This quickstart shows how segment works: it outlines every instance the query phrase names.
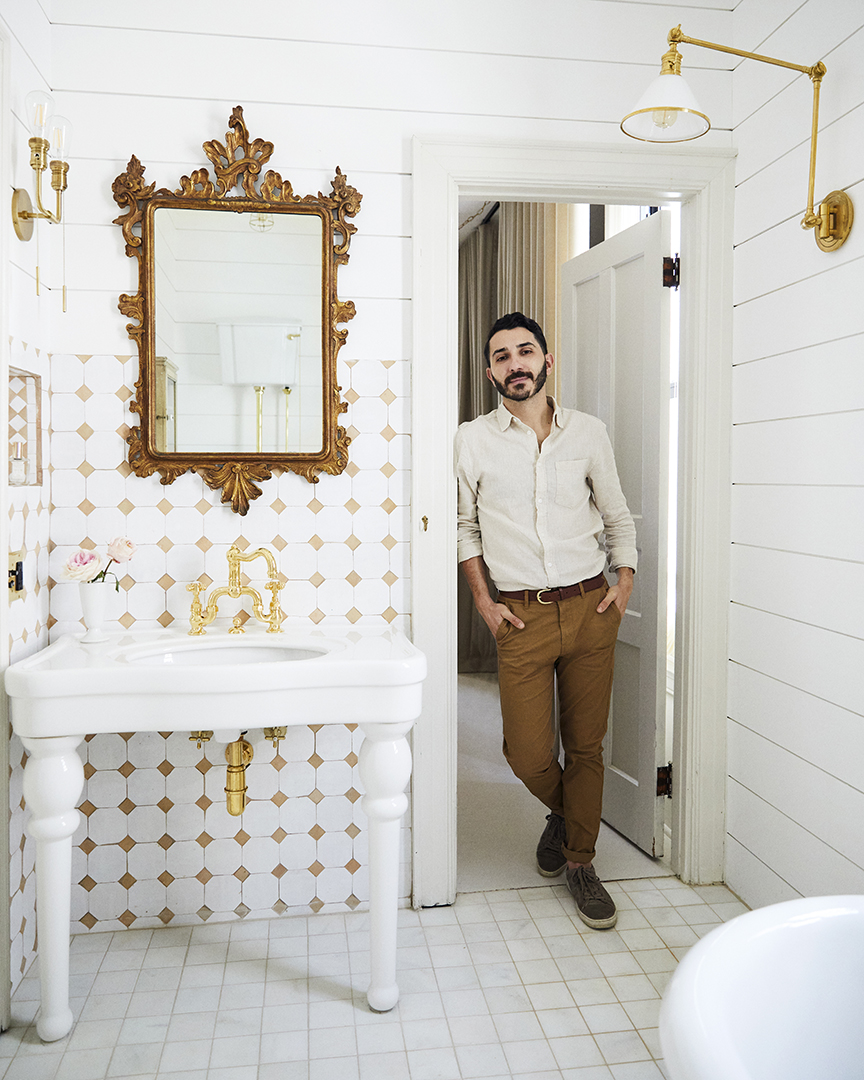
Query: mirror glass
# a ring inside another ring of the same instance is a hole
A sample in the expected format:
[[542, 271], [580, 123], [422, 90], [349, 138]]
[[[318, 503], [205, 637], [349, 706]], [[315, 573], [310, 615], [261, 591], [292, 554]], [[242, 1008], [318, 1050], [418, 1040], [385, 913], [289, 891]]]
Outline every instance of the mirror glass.
[[159, 207], [154, 211], [153, 246], [155, 297], [155, 442], [157, 451], [188, 453], [318, 453], [323, 445], [322, 255], [324, 226], [318, 213], [240, 212], [229, 209]]

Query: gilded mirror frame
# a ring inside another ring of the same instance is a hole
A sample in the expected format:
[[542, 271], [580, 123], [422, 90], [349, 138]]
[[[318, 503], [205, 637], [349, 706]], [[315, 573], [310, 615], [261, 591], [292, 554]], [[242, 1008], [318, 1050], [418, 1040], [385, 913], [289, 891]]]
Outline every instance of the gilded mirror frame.
[[[126, 325], [129, 337], [138, 344], [139, 378], [135, 385], [136, 396], [129, 404], [130, 411], [139, 415], [140, 423], [127, 436], [129, 464], [136, 475], [146, 477], [158, 472], [166, 486], [187, 471], [197, 472], [211, 489], [222, 491], [221, 502], [231, 504], [233, 511], [245, 516], [252, 501], [262, 494], [258, 482], [271, 478], [274, 469], [295, 472], [315, 484], [321, 473], [340, 474], [348, 463], [349, 436], [338, 422], [339, 414], [347, 410], [336, 375], [336, 357], [349, 332], [338, 327], [354, 317], [355, 307], [352, 301], [340, 301], [337, 294], [337, 267], [349, 262], [348, 248], [356, 227], [347, 220], [359, 211], [362, 197], [337, 167], [330, 194], [296, 196], [290, 183], [272, 170], [260, 174], [274, 151], [273, 144], [259, 138], [250, 140], [241, 106], [233, 109], [224, 145], [213, 139], [202, 146], [215, 171], [215, 183], [205, 167], [181, 177], [176, 191], [144, 183], [145, 168], [134, 155], [112, 186], [114, 199], [124, 212], [113, 221], [122, 228], [127, 256], [138, 260], [138, 293], [120, 295], [118, 306], [122, 314], [137, 321]], [[157, 450], [155, 319], [154, 214], [158, 208], [171, 208], [317, 215], [322, 221], [322, 320], [323, 434], [320, 452], [171, 452]]]

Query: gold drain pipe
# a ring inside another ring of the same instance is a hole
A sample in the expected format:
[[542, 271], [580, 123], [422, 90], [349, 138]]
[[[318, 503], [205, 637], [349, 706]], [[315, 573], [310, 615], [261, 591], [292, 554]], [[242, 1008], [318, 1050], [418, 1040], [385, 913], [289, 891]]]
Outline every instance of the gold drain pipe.
[[250, 743], [243, 738], [244, 731], [240, 738], [226, 746], [225, 757], [228, 764], [226, 785], [225, 789], [228, 813], [234, 816], [241, 816], [247, 804], [246, 766], [252, 760], [254, 752]]

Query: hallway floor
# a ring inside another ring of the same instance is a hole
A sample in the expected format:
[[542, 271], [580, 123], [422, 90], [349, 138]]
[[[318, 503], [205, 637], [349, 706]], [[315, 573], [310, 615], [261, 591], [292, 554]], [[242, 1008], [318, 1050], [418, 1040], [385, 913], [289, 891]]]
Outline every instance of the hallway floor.
[[662, 1080], [657, 1028], [660, 994], [684, 951], [712, 927], [746, 910], [724, 886], [688, 887], [672, 876], [610, 884], [620, 911], [617, 929], [598, 933], [581, 924], [564, 885], [460, 895], [453, 907], [401, 912], [398, 958], [401, 1000], [390, 1014], [372, 1014], [365, 1003], [368, 963], [366, 915], [357, 913], [75, 936], [72, 947], [72, 1008], [78, 1022], [66, 1040], [42, 1045], [33, 1026], [40, 988], [33, 969], [13, 998], [14, 1027], [0, 1036], [1, 1080], [302, 1080], [492, 1080]]

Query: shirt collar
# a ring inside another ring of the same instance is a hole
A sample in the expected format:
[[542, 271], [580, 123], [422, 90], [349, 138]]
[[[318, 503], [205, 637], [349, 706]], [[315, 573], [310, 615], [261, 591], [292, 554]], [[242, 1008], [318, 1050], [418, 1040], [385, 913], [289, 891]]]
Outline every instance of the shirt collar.
[[[511, 422], [518, 419], [507, 409], [502, 400], [499, 404], [496, 411], [498, 424], [501, 431], [505, 430], [510, 426]], [[566, 421], [563, 411], [552, 396], [547, 394], [547, 399], [552, 402], [553, 410], [553, 415], [552, 424], [563, 429]]]

